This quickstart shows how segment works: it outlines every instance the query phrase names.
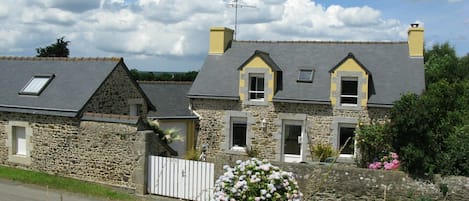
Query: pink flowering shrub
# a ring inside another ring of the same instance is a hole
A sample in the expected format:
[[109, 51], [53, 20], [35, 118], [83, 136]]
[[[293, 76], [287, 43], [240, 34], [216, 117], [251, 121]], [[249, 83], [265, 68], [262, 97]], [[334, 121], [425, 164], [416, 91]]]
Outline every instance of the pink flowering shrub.
[[382, 157], [381, 160], [373, 163], [369, 164], [368, 168], [371, 169], [376, 169], [393, 170], [397, 170], [399, 167], [400, 161], [398, 160], [399, 158], [400, 157], [396, 154], [398, 153], [390, 152], [389, 153], [389, 154], [385, 156]]
[[290, 172], [281, 171], [278, 167], [272, 165], [265, 160], [261, 161], [253, 157], [252, 159], [245, 161], [238, 160], [236, 166], [232, 168], [228, 166], [223, 166], [226, 172], [218, 178], [215, 184], [214, 200], [219, 201], [236, 201], [240, 200], [255, 201], [259, 201], [263, 200], [270, 201], [298, 201], [302, 200], [303, 194], [299, 192], [298, 185], [292, 173]]

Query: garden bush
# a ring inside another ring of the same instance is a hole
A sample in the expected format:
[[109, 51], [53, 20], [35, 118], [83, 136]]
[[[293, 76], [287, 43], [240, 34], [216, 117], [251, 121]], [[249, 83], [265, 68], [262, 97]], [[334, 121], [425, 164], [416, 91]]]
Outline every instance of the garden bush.
[[311, 152], [311, 156], [312, 155], [320, 160], [320, 162], [324, 162], [327, 158], [336, 156], [338, 154], [334, 147], [329, 143], [318, 143], [310, 147]]
[[251, 201], [258, 201], [262, 200], [271, 201], [298, 201], [302, 199], [303, 195], [299, 190], [298, 185], [292, 173], [283, 171], [277, 167], [272, 165], [265, 160], [261, 161], [253, 157], [252, 159], [244, 161], [237, 160], [235, 167], [224, 166], [226, 172], [216, 180], [215, 186], [214, 199], [218, 201], [244, 200]]
[[356, 130], [356, 145], [359, 151], [359, 157], [357, 158], [357, 162], [359, 167], [368, 167], [369, 163], [375, 162], [387, 155], [392, 150], [392, 136], [389, 131], [389, 123], [382, 123], [362, 124], [361, 122]]

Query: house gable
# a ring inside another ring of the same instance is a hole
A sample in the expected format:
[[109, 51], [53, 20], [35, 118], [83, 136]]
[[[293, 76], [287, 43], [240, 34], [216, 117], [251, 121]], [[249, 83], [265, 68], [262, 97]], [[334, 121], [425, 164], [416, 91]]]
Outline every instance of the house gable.
[[127, 69], [123, 63], [124, 62], [119, 62], [114, 69], [89, 100], [82, 110], [82, 112], [87, 112], [108, 114], [129, 115], [133, 115], [135, 114], [130, 114], [133, 106], [138, 115], [145, 115], [149, 109], [153, 109], [153, 106], [137, 84], [131, 78], [128, 73]]
[[[53, 58], [45, 57], [41, 58], [31, 57], [0, 57], [0, 68], [2, 72], [0, 75], [0, 90], [3, 94], [0, 98], [0, 111], [20, 113], [27, 113], [74, 117], [79, 116], [80, 111], [102, 83], [109, 75], [122, 58]], [[47, 81], [43, 78], [49, 78]]]
[[361, 63], [355, 57], [351, 52], [342, 61], [329, 71], [331, 75], [331, 90], [330, 96], [331, 104], [334, 106], [347, 108], [341, 102], [341, 94], [343, 86], [342, 85], [344, 79], [349, 78], [356, 79], [358, 83], [356, 108], [366, 107], [368, 99], [368, 82], [370, 73], [366, 67]]
[[[268, 53], [256, 50], [252, 56], [248, 59], [238, 68], [239, 72], [239, 94], [240, 100], [248, 104], [265, 104], [265, 101], [272, 101], [274, 94], [276, 90], [278, 72], [282, 71], [281, 70], [268, 54]], [[264, 80], [264, 101], [260, 102], [256, 101], [252, 101], [249, 97], [250, 92], [250, 77], [253, 75], [261, 75]]]

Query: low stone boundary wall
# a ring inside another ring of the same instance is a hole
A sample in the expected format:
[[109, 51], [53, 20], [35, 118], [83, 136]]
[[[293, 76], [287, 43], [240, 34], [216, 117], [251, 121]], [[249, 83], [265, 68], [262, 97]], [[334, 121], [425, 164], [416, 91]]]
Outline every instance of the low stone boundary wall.
[[[433, 183], [428, 181], [419, 181], [411, 178], [403, 172], [399, 171], [395, 171], [373, 170], [361, 168], [350, 167], [350, 165], [334, 164], [332, 167], [328, 164], [301, 164], [273, 162], [273, 165], [278, 166], [285, 171], [293, 172], [295, 175], [299, 184], [301, 192], [304, 194], [305, 200], [328, 200], [333, 201], [340, 200], [347, 201], [378, 200], [387, 201], [391, 200], [412, 201], [423, 198], [427, 198], [433, 200], [469, 200], [469, 178], [465, 177], [444, 177], [436, 176]], [[215, 161], [216, 167], [216, 179], [223, 173], [223, 165], [227, 164], [233, 166], [236, 160], [241, 158], [218, 157]], [[446, 199], [444, 195], [445, 187], [447, 187]]]

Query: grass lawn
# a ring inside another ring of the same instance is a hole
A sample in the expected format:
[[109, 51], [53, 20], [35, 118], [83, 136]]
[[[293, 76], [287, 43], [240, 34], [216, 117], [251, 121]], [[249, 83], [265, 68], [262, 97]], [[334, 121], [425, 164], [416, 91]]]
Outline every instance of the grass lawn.
[[98, 198], [102, 198], [110, 200], [135, 201], [139, 200], [137, 197], [126, 193], [115, 190], [110, 187], [93, 183], [87, 182], [82, 181], [74, 179], [51, 175], [43, 173], [24, 170], [0, 166], [0, 178], [16, 181], [29, 184], [33, 184], [41, 186], [47, 186], [52, 189], [64, 190], [70, 192], [82, 194]]

